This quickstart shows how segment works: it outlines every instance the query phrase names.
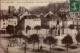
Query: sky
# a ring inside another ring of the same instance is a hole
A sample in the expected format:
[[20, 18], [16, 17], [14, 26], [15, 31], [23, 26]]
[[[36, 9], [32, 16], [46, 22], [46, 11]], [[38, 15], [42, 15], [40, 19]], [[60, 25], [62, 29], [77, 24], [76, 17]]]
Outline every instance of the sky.
[[2, 0], [1, 1], [1, 7], [2, 11], [3, 9], [7, 10], [8, 8], [8, 6], [15, 6], [16, 10], [17, 9], [21, 6], [23, 6], [28, 9], [32, 8], [30, 7], [42, 6], [46, 6], [51, 2], [62, 2], [63, 1], [63, 2], [67, 0]]

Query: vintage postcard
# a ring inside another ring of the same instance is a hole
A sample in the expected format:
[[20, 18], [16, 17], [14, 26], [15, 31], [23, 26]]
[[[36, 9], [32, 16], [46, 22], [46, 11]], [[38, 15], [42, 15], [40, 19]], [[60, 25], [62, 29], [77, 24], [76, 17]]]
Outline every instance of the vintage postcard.
[[80, 0], [0, 0], [0, 53], [80, 53]]

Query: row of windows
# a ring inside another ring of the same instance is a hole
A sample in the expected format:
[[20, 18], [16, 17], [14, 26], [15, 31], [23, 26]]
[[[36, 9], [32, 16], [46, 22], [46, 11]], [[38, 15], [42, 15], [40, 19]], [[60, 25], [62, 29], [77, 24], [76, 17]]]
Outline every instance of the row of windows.
[[4, 18], [3, 21], [5, 21]]
[[17, 20], [9, 20], [9, 22], [17, 22]]
[[[9, 20], [9, 22], [16, 22], [18, 20]], [[2, 21], [4, 22], [8, 20], [3, 19]]]
[[[6, 25], [8, 23], [3, 23], [3, 25]], [[18, 23], [13, 23], [16, 24]]]

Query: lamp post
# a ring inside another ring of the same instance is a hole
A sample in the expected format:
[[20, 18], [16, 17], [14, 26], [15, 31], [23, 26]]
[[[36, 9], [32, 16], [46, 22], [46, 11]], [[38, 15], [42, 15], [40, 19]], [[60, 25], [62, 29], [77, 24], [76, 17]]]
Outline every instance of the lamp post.
[[24, 48], [25, 52], [23, 53], [26, 53], [26, 38], [25, 41], [25, 47]]
[[8, 49], [9, 50], [8, 46], [9, 48], [9, 43], [7, 46], [7, 52], [8, 53], [9, 53]]
[[14, 26], [14, 36], [15, 34], [15, 24]]

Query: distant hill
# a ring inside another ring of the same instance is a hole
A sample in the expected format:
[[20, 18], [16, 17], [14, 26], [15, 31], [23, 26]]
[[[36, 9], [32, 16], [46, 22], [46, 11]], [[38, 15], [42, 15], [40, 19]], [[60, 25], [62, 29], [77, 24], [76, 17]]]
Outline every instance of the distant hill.
[[50, 3], [46, 6], [42, 6], [34, 8], [30, 11], [32, 12], [30, 13], [37, 14], [43, 13], [44, 14], [50, 11], [54, 12], [52, 13], [57, 13], [60, 9], [61, 8], [65, 8], [63, 9], [68, 8], [69, 8], [69, 3], [65, 3], [67, 2], [63, 3]]

